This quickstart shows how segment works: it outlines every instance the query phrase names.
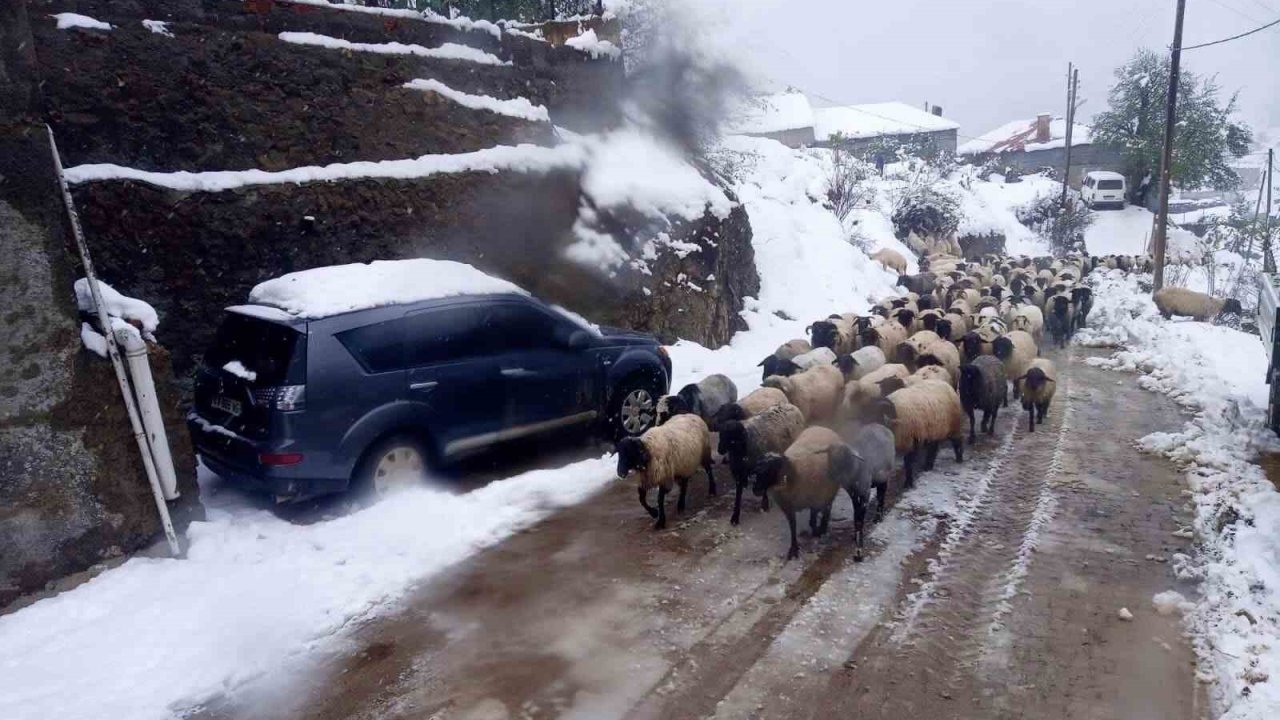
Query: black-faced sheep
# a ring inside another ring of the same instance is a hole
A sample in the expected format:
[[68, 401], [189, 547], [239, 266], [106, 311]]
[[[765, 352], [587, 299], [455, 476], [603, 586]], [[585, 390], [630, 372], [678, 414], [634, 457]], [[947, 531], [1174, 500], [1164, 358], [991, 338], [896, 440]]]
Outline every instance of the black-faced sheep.
[[1034, 432], [1036, 424], [1042, 424], [1049, 405], [1055, 393], [1056, 387], [1056, 370], [1052, 362], [1046, 359], [1036, 359], [1028, 367], [1025, 374], [1015, 379], [1015, 386], [1020, 392], [1023, 409], [1029, 412], [1029, 430]]
[[878, 326], [869, 328], [863, 331], [860, 336], [863, 346], [878, 346], [888, 358], [894, 354], [898, 345], [907, 339], [910, 331], [894, 320], [887, 320]]
[[1093, 305], [1092, 289], [1087, 287], [1076, 287], [1071, 290], [1072, 303], [1075, 307], [1075, 312], [1072, 323], [1072, 330], [1087, 326], [1087, 319]]
[[845, 378], [846, 382], [859, 379], [885, 365], [886, 361], [885, 354], [877, 346], [867, 346], [852, 353], [838, 357], [835, 363]]
[[656, 425], [662, 425], [673, 417], [685, 414], [695, 414], [710, 425], [720, 408], [736, 401], [738, 396], [736, 385], [724, 374], [713, 374], [694, 384], [688, 384], [676, 394], [660, 398], [656, 407]]
[[[617, 474], [620, 478], [636, 478], [640, 503], [651, 516], [656, 518], [655, 529], [666, 528], [665, 498], [673, 487], [678, 485], [680, 490], [677, 511], [684, 511], [689, 479], [701, 468], [705, 471], [709, 482], [710, 494], [715, 495], [716, 489], [711, 462], [710, 432], [705, 422], [698, 415], [684, 414], [672, 418], [663, 426], [651, 428], [639, 437], [625, 438], [618, 443], [616, 449], [618, 459]], [[657, 509], [648, 504], [648, 490], [658, 488]]]
[[[785, 452], [805, 428], [805, 418], [798, 408], [788, 403], [772, 407], [746, 420], [725, 423], [721, 428], [718, 441], [718, 452], [726, 457], [735, 481], [736, 491], [731, 525], [739, 524], [742, 492], [748, 486], [750, 471], [764, 454]], [[768, 510], [767, 496], [764, 500], [763, 509]]]
[[839, 407], [845, 383], [844, 378], [839, 369], [831, 365], [817, 366], [798, 374], [788, 377], [772, 376], [765, 380], [765, 386], [775, 388], [783, 392], [791, 403], [799, 408], [809, 423], [822, 422], [833, 419]]
[[1044, 327], [1044, 317], [1041, 309], [1033, 305], [1027, 304], [1018, 307], [1013, 311], [1013, 315], [1009, 324], [1012, 329], [1026, 332], [1039, 342], [1042, 336]]
[[804, 339], [793, 339], [782, 345], [772, 354], [761, 361], [757, 367], [763, 367], [762, 380], [771, 375], [782, 374], [780, 371], [784, 363], [799, 355], [808, 352], [813, 349], [811, 343]]
[[920, 370], [930, 366], [938, 366], [946, 370], [949, 382], [954, 385], [959, 376], [959, 369], [961, 362], [959, 351], [953, 343], [944, 339], [939, 339], [925, 347], [923, 351], [917, 358], [917, 365]]
[[713, 420], [712, 426], [721, 427], [728, 422], [745, 420], [762, 412], [771, 407], [788, 403], [786, 396], [782, 391], [775, 388], [762, 387], [757, 389], [735, 402], [722, 407]]
[[983, 410], [981, 429], [989, 435], [993, 434], [999, 408], [1008, 403], [1008, 380], [1003, 363], [993, 356], [980, 356], [973, 361], [960, 367], [959, 396], [970, 425], [969, 442], [973, 444], [976, 440], [975, 423], [975, 410]]
[[[1040, 351], [1031, 335], [1023, 331], [1015, 330], [996, 339], [992, 344], [993, 355], [1003, 362], [1007, 377], [1019, 377], [1024, 374], [1032, 361], [1038, 357]], [[1018, 397], [1016, 387], [1014, 397]]]
[[851, 352], [854, 348], [856, 335], [856, 331], [854, 323], [839, 316], [833, 316], [824, 320], [816, 321], [809, 326], [810, 339], [814, 348], [826, 347], [839, 354]]
[[904, 454], [903, 464], [907, 488], [914, 485], [914, 463], [921, 450], [925, 451], [924, 470], [933, 469], [940, 441], [950, 440], [958, 463], [963, 461], [964, 429], [964, 412], [958, 394], [950, 385], [939, 381], [927, 381], [896, 390], [869, 408], [865, 416], [869, 421], [877, 422], [893, 430], [897, 451]]
[[913, 370], [915, 369], [918, 356], [930, 345], [942, 339], [937, 332], [926, 330], [921, 330], [899, 343], [894, 352], [894, 359], [898, 362]]
[[841, 404], [841, 420], [852, 420], [858, 418], [862, 408], [873, 401], [883, 397], [881, 382], [890, 377], [903, 378], [909, 377], [910, 373], [904, 364], [885, 364], [880, 368], [857, 380], [846, 383]]
[[1220, 315], [1229, 313], [1242, 314], [1243, 309], [1239, 300], [1234, 298], [1218, 298], [1202, 293], [1183, 288], [1166, 287], [1154, 293], [1153, 299], [1161, 315], [1166, 319], [1176, 316], [1186, 316], [1201, 322], [1215, 318]]
[[886, 504], [887, 488], [895, 468], [895, 440], [893, 432], [882, 425], [872, 424], [858, 429], [847, 444], [833, 445], [829, 451], [831, 477], [848, 493], [854, 509], [855, 561], [862, 561], [865, 542], [865, 520], [870, 503], [872, 489], [876, 494], [876, 521], [882, 519]]
[[1045, 298], [1045, 309], [1047, 316], [1044, 324], [1052, 341], [1060, 348], [1064, 348], [1072, 333], [1072, 315], [1071, 300], [1069, 296], [1064, 294], [1054, 294]]
[[831, 430], [820, 427], [810, 427], [805, 430], [783, 454], [771, 453], [764, 456], [752, 471], [754, 476], [753, 491], [758, 497], [768, 494], [787, 520], [790, 531], [790, 544], [786, 559], [797, 558], [799, 553], [796, 531], [796, 513], [806, 509], [810, 511], [809, 527], [815, 537], [824, 534], [829, 522], [831, 505], [840, 488], [830, 475], [830, 447], [842, 444], [840, 437]]

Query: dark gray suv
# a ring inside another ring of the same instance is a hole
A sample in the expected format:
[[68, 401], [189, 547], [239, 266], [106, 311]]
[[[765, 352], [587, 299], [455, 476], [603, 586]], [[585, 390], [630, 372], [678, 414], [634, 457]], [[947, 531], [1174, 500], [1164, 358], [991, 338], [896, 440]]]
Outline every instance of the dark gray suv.
[[618, 435], [639, 434], [652, 424], [655, 399], [668, 391], [672, 363], [654, 336], [594, 326], [529, 296], [513, 293], [461, 296], [358, 310], [320, 318], [300, 319], [273, 307], [254, 305], [230, 307], [196, 377], [194, 407], [188, 419], [195, 446], [206, 464], [224, 478], [268, 492], [283, 502], [360, 487], [380, 492], [395, 479], [516, 439], [577, 425]]

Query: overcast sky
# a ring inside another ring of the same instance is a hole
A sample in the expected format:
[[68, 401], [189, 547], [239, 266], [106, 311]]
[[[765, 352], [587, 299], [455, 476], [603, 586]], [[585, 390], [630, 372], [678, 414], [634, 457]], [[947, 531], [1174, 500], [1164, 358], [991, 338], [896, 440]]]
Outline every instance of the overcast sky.
[[[1074, 61], [1080, 69], [1083, 118], [1104, 109], [1114, 70], [1139, 47], [1164, 48], [1171, 42], [1176, 0], [738, 0], [730, 3], [733, 42], [755, 67], [779, 81], [845, 104], [898, 100], [920, 106], [926, 101], [943, 106], [946, 115], [962, 124], [961, 134], [979, 135], [1008, 121], [1045, 112], [1064, 113], [1067, 62]], [[1280, 128], [1280, 30], [1278, 26], [1241, 40], [1184, 54], [1184, 67], [1202, 75], [1216, 74], [1225, 93], [1240, 90], [1241, 118], [1255, 125]], [[1188, 0], [1184, 45], [1219, 39], [1280, 18], [1280, 0]]]

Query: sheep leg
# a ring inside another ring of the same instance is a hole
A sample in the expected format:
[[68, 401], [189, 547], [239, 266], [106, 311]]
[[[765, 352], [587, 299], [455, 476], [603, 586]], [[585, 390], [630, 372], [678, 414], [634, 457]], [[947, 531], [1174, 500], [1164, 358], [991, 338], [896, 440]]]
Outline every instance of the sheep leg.
[[796, 514], [794, 510], [783, 510], [786, 516], [788, 521], [790, 532], [790, 544], [786, 559], [788, 560], [798, 558], [798, 546], [796, 526]]
[[734, 509], [731, 518], [731, 525], [737, 526], [740, 521], [740, 509], [745, 483], [738, 480], [735, 484], [735, 494]]
[[659, 486], [657, 500], [657, 520], [654, 527], [655, 530], [665, 529], [666, 525], [666, 521], [665, 504], [667, 492], [667, 488]]
[[1043, 424], [1044, 418], [1047, 412], [1049, 404], [1048, 402], [1043, 402], [1038, 405], [1038, 422]]
[[818, 509], [810, 509], [809, 518], [809, 525], [811, 536], [816, 537], [820, 535], [818, 522], [817, 518], [819, 513]]
[[912, 450], [904, 454], [903, 460], [905, 481], [904, 487], [909, 488], [913, 487], [914, 483], [913, 466], [915, 459], [916, 451]]
[[770, 501], [767, 493], [761, 498], [761, 512], [768, 512], [770, 508]]
[[854, 514], [855, 548], [855, 562], [861, 562], [863, 558], [864, 534], [864, 528], [865, 518], [869, 497], [856, 496], [850, 491], [850, 497], [853, 502]]
[[686, 510], [686, 500], [689, 481], [689, 478], [682, 478], [677, 480], [679, 491], [677, 506], [677, 512], [682, 513]]
[[709, 496], [713, 497], [717, 495], [717, 488], [715, 478], [713, 472], [712, 463], [709, 457], [704, 460], [703, 467], [708, 479], [709, 485]]
[[957, 436], [952, 438], [951, 437], [951, 442], [957, 463], [963, 463], [963, 451], [964, 445], [962, 436]]
[[639, 487], [638, 492], [639, 500], [641, 504], [651, 517], [658, 517], [658, 512], [656, 509], [649, 505], [647, 497], [648, 497], [648, 490], [644, 487]]
[[[975, 412], [974, 408], [970, 407], [964, 409], [968, 417], [970, 426], [969, 441], [971, 444], [976, 442], [975, 425]], [[985, 430], [986, 417], [984, 413], [983, 424], [983, 429]]]
[[886, 508], [887, 498], [887, 481], [883, 481], [875, 484], [877, 499], [877, 509], [874, 521], [878, 523], [882, 520]]
[[934, 469], [937, 455], [939, 450], [939, 442], [931, 442], [927, 445], [925, 454], [924, 469], [926, 471], [931, 471]]
[[998, 418], [999, 406], [992, 409], [991, 418], [987, 430], [987, 435], [993, 435], [995, 426]]
[[1036, 421], [1034, 404], [1028, 407], [1029, 417], [1029, 431], [1034, 433]]

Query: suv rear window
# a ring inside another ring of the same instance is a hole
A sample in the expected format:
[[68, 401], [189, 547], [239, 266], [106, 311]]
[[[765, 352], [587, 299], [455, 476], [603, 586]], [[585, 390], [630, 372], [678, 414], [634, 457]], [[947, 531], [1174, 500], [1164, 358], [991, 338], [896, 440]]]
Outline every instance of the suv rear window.
[[253, 385], [263, 387], [305, 383], [306, 363], [306, 343], [302, 333], [292, 328], [238, 313], [226, 313], [212, 345], [204, 357], [205, 365], [218, 371], [228, 363], [237, 361], [256, 375]]
[[1097, 181], [1097, 189], [1102, 190], [1119, 190], [1123, 189], [1125, 183], [1121, 180], [1111, 179], [1105, 179]]

